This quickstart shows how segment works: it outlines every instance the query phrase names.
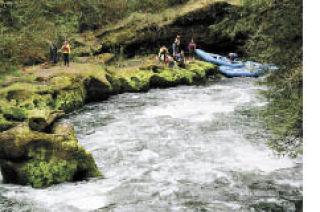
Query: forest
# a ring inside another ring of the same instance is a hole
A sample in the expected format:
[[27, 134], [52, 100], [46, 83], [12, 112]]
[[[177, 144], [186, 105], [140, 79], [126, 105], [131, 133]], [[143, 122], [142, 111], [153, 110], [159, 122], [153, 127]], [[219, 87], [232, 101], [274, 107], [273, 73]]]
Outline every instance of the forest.
[[[283, 0], [279, 1], [273, 0], [264, 1], [256, 0], [243, 0], [237, 4], [241, 5], [224, 17], [222, 21], [210, 27], [211, 33], [218, 33], [218, 35], [238, 39], [237, 35], [243, 35], [243, 42], [235, 48], [243, 52], [244, 57], [261, 62], [271, 61], [281, 67], [281, 74], [277, 73], [269, 76], [265, 83], [271, 87], [264, 95], [272, 101], [267, 108], [262, 112], [268, 126], [275, 132], [276, 138], [274, 142], [276, 148], [283, 150], [287, 144], [298, 141], [302, 142], [302, 78], [302, 0]], [[160, 0], [156, 1], [148, 0], [81, 0], [76, 2], [69, 0], [65, 1], [59, 0], [50, 1], [44, 0], [4, 0], [0, 2], [1, 8], [0, 12], [1, 36], [0, 51], [1, 65], [0, 74], [2, 83], [8, 75], [19, 76], [21, 67], [38, 64], [46, 61], [49, 56], [49, 47], [54, 40], [61, 46], [63, 41], [67, 39], [71, 40], [80, 36], [84, 33], [91, 33], [112, 25], [134, 13], [144, 14], [155, 13], [160, 14], [168, 8], [185, 4], [188, 0]], [[83, 53], [75, 51], [74, 55]], [[94, 54], [100, 54], [98, 49]], [[190, 2], [197, 4], [196, 0]]]
[[303, 205], [303, 75], [303, 0], [61, 0], [0, 0], [0, 211], [209, 211], [302, 211]]

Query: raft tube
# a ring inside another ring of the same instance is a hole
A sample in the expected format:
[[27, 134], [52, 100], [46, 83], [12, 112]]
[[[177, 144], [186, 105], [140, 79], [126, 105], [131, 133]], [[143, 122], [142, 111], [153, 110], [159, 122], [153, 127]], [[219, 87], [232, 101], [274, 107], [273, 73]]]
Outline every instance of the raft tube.
[[221, 73], [227, 76], [228, 77], [258, 77], [264, 74], [265, 72], [266, 71], [261, 68], [251, 70], [245, 67], [235, 68], [228, 66], [220, 66], [219, 69], [220, 73]]
[[244, 63], [240, 61], [233, 61], [231, 62], [227, 60], [227, 57], [216, 54], [214, 54], [208, 53], [200, 49], [196, 49], [196, 51], [195, 51], [198, 57], [207, 62], [208, 62], [221, 66], [226, 66], [234, 68], [239, 68], [244, 66]]

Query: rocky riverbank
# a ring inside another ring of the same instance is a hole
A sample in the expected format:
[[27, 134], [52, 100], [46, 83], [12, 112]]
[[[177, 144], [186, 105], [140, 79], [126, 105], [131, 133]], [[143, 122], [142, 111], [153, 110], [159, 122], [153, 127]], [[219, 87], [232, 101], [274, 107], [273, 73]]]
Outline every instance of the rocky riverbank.
[[41, 69], [41, 67], [34, 67], [26, 70], [24, 76], [17, 78], [13, 78], [0, 88], [0, 159], [1, 171], [5, 183], [15, 183], [40, 188], [67, 181], [74, 181], [81, 180], [91, 177], [97, 177], [102, 176], [98, 169], [91, 154], [85, 150], [78, 142], [72, 125], [58, 123], [57, 120], [65, 114], [79, 108], [88, 102], [105, 100], [111, 95], [127, 92], [139, 92], [146, 91], [152, 88], [160, 88], [181, 85], [192, 85], [204, 82], [208, 76], [214, 74], [216, 69], [214, 65], [199, 61], [190, 62], [185, 69], [173, 69], [157, 64], [150, 58], [147, 62], [131, 67], [111, 67], [107, 69], [102, 66], [91, 64], [72, 64], [70, 68], [56, 66], [48, 69]]

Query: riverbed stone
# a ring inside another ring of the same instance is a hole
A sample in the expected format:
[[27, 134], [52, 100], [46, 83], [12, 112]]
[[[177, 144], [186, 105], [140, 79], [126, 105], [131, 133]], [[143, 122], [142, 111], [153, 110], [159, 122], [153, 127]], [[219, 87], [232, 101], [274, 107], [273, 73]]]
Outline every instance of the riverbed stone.
[[73, 127], [67, 124], [56, 124], [53, 128], [53, 134], [32, 131], [26, 123], [24, 123], [0, 133], [0, 165], [4, 183], [12, 183], [24, 185], [29, 185], [36, 188], [42, 188], [67, 181], [73, 181], [86, 179], [92, 177], [97, 177], [101, 175], [93, 159], [92, 155], [81, 146], [76, 138]]

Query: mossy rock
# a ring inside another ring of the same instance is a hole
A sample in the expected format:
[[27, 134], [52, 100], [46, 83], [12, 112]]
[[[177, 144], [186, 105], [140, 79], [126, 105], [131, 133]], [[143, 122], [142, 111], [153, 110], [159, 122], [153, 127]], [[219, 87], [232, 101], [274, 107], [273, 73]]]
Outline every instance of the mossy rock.
[[24, 90], [23, 88], [21, 89], [11, 90], [7, 92], [7, 97], [6, 97], [8, 101], [10, 101], [14, 99], [14, 100], [18, 101], [22, 101], [27, 99], [31, 97], [32, 96], [32, 92], [29, 90]]
[[150, 76], [146, 75], [141, 71], [139, 72], [138, 72], [133, 76], [128, 76], [122, 77], [119, 79], [121, 83], [121, 87], [123, 92], [137, 92], [146, 91], [149, 89], [150, 85]]
[[43, 95], [33, 95], [32, 101], [32, 105], [33, 105], [32, 109], [36, 108], [39, 109], [49, 109], [54, 108], [54, 102], [53, 98], [51, 94], [45, 94]]
[[16, 126], [17, 124], [17, 122], [9, 121], [3, 117], [3, 114], [0, 114], [0, 132], [4, 131]]
[[31, 110], [29, 111], [28, 112], [28, 122], [30, 129], [37, 131], [44, 131], [48, 129], [56, 120], [64, 115], [64, 112], [60, 110]]
[[188, 70], [184, 69], [172, 69], [165, 67], [161, 67], [163, 68], [158, 68], [155, 74], [151, 77], [150, 82], [151, 87], [161, 87], [159, 88], [169, 87], [186, 84], [187, 85], [191, 84], [193, 83], [192, 79], [193, 75], [193, 73]]
[[104, 76], [102, 81], [100, 78], [92, 76], [90, 76], [90, 77], [86, 79], [84, 84], [86, 93], [86, 98], [84, 99], [88, 102], [91, 101], [104, 100], [108, 98], [113, 91], [113, 89], [111, 84], [109, 81], [108, 82]]
[[105, 74], [105, 76], [106, 79], [110, 84], [112, 88], [110, 92], [110, 94], [117, 94], [123, 92], [121, 87], [121, 83], [119, 79], [120, 78], [118, 78], [113, 75], [109, 73]]
[[56, 89], [61, 90], [70, 90], [74, 88], [74, 84], [71, 77], [65, 76], [61, 75], [63, 76], [56, 76], [50, 79], [50, 84], [54, 85]]
[[83, 86], [70, 90], [62, 90], [58, 91], [55, 95], [54, 101], [55, 109], [62, 110], [66, 112], [70, 112], [75, 110], [75, 109], [79, 108], [84, 105], [86, 95], [86, 91]]
[[27, 114], [25, 109], [20, 108], [16, 107], [7, 107], [5, 108], [1, 108], [1, 110], [0, 112], [4, 115], [2, 116], [8, 120], [17, 121], [23, 121], [27, 118]]
[[67, 124], [56, 124], [53, 129], [53, 134], [48, 134], [40, 132], [31, 131], [26, 124], [22, 124], [4, 132], [0, 133], [0, 164], [4, 182], [7, 183], [14, 183], [24, 185], [30, 185], [36, 188], [42, 188], [67, 181], [73, 181], [86, 179], [92, 177], [96, 177], [101, 176], [92, 156], [89, 152], [85, 151], [83, 147], [79, 145], [75, 135], [73, 127]]

